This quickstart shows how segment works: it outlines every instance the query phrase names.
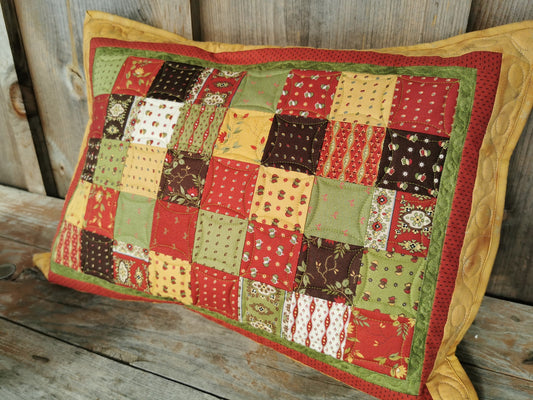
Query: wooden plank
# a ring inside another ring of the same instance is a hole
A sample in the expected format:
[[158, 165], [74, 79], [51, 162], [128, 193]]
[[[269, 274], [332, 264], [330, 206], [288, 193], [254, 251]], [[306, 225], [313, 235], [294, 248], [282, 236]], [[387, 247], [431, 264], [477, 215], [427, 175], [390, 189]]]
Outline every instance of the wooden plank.
[[32, 192], [44, 194], [45, 191], [33, 142], [18, 82], [4, 19], [0, 18], [0, 120], [2, 143], [0, 147], [0, 183], [30, 190]]
[[325, 2], [320, 0], [303, 1], [285, 0], [266, 1], [256, 0], [202, 0], [199, 7], [201, 39], [248, 44], [262, 44], [286, 46], [300, 45], [327, 48], [351, 48], [364, 49], [406, 45], [446, 38], [464, 32], [466, 28], [470, 1], [458, 0], [441, 1], [431, 0], [378, 0], [370, 2], [363, 0], [338, 0]]
[[286, 357], [245, 337], [205, 319], [179, 305], [125, 302], [78, 292], [42, 281], [20, 280], [10, 282], [0, 281], [0, 316], [68, 343], [137, 368], [209, 393], [215, 393], [225, 398], [282, 399], [323, 399], [326, 392], [328, 398], [343, 399], [369, 399], [373, 398]]
[[13, 0], [16, 6], [16, 10], [33, 83], [34, 90], [40, 113], [42, 125], [58, 190], [61, 197], [66, 194], [75, 167], [84, 130], [87, 120], [87, 102], [85, 88], [85, 79], [82, 66], [82, 28], [86, 9], [99, 9], [170, 30], [191, 37], [190, 11], [189, 0], [156, 0], [149, 2], [138, 0], [134, 1], [80, 0], [52, 0], [44, 2], [37, 0]]
[[468, 23], [468, 31], [479, 30], [510, 23], [533, 19], [533, 5], [531, 0], [473, 0]]
[[533, 381], [521, 379], [503, 374], [497, 373], [473, 366], [465, 365], [465, 370], [470, 378], [477, 393], [480, 400], [500, 400], [504, 399], [513, 400], [531, 400], [533, 397]]
[[7, 263], [16, 265], [16, 271], [9, 279], [11, 280], [16, 279], [25, 270], [33, 267], [32, 258], [34, 254], [43, 252], [44, 250], [31, 246], [0, 237], [0, 264], [5, 264]]
[[40, 399], [44, 398], [67, 399], [163, 399], [180, 397], [194, 400], [219, 398], [155, 375], [147, 373], [46, 336], [1, 319], [0, 322], [0, 399]]

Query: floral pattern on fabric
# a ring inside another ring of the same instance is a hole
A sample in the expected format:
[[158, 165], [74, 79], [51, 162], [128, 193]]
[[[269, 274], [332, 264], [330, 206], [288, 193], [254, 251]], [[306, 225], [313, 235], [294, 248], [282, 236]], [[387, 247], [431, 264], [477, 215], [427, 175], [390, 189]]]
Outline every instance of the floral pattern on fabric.
[[158, 195], [158, 199], [190, 207], [199, 207], [201, 198], [205, 183], [205, 179], [208, 171], [208, 166], [203, 157], [195, 153], [181, 152], [169, 150], [165, 158], [163, 168]]
[[388, 129], [383, 148], [383, 153], [379, 169], [379, 176], [377, 184], [379, 187], [413, 193], [415, 194], [437, 196], [440, 184], [440, 180], [447, 151], [448, 140], [440, 139], [434, 135], [430, 135], [392, 130]]
[[281, 168], [291, 171], [314, 174], [318, 163], [327, 124], [327, 120], [323, 120], [294, 116], [276, 115], [273, 121], [271, 129], [264, 149], [264, 153], [261, 162], [263, 165]]
[[250, 209], [258, 173], [259, 166], [235, 160], [213, 157], [210, 161], [209, 169], [201, 204], [202, 209], [213, 212], [243, 219], [247, 219], [249, 214]]
[[357, 245], [363, 245], [366, 232], [372, 197], [374, 188], [320, 177], [316, 177], [313, 189], [305, 229], [306, 236], [315, 236], [340, 242]]
[[88, 137], [91, 139], [93, 138], [102, 139], [104, 127], [110, 95], [108, 94], [101, 94], [103, 95], [96, 96], [93, 101], [93, 110], [92, 117], [90, 122], [89, 135]]
[[105, 115], [105, 123], [103, 129], [103, 134], [106, 139], [115, 139], [119, 140], [123, 139], [125, 127], [128, 120], [129, 114], [135, 99], [135, 97], [127, 95], [110, 94]]
[[92, 183], [95, 169], [101, 144], [101, 139], [95, 138], [91, 138], [88, 140], [86, 156], [84, 166], [81, 175], [81, 179], [87, 182]]
[[420, 257], [426, 257], [427, 255], [430, 242], [433, 223], [433, 218], [436, 202], [435, 198], [426, 196], [414, 195], [408, 193], [398, 192], [396, 198], [391, 230], [387, 247], [388, 251]]
[[98, 277], [98, 278], [113, 282], [113, 240], [102, 235], [84, 230], [82, 230], [81, 233], [80, 259], [81, 267], [81, 271], [86, 274]]
[[392, 222], [394, 208], [397, 191], [379, 188], [376, 188], [373, 195], [370, 215], [367, 226], [367, 230], [365, 243], [365, 247], [372, 248], [378, 250], [386, 250]]
[[144, 260], [118, 253], [114, 253], [113, 256], [114, 282], [122, 286], [128, 287], [143, 292], [148, 293], [150, 292], [148, 276], [149, 275], [148, 268], [148, 262]]
[[333, 101], [333, 97], [339, 81], [340, 73], [336, 72], [305, 70], [292, 70], [289, 74], [283, 88], [282, 94], [279, 100], [276, 113], [281, 114], [295, 115], [303, 117], [324, 118], [328, 116]]
[[250, 222], [248, 226], [240, 270], [240, 276], [251, 279], [271, 285], [287, 291], [291, 291], [293, 286], [294, 278], [296, 273], [300, 248], [302, 239], [302, 235], [292, 231], [289, 231], [268, 225], [258, 223]]
[[426, 263], [426, 259], [369, 249], [364, 251], [360, 271], [361, 275], [356, 293], [356, 307], [368, 310], [378, 310], [387, 314], [401, 314], [408, 317], [415, 317], [418, 310], [418, 303], [420, 296], [420, 292], [424, 277], [424, 272]]
[[247, 225], [246, 221], [236, 218], [214, 213], [208, 211], [200, 210], [197, 225], [193, 255], [193, 261], [237, 276], [239, 272], [240, 261], [244, 245]]
[[170, 256], [151, 251], [149, 257], [150, 261], [148, 269], [149, 273], [150, 293], [155, 296], [160, 296], [166, 298], [171, 298], [189, 306], [193, 301], [191, 291], [191, 264], [187, 261], [176, 259]]
[[158, 147], [136, 144], [131, 144], [127, 151], [127, 155], [122, 175], [121, 184], [121, 191], [133, 194], [136, 194], [154, 199], [156, 198], [159, 190], [161, 176], [166, 154], [166, 150]]
[[194, 264], [192, 271], [192, 279], [191, 290], [193, 299], [193, 303], [197, 306], [222, 314], [231, 319], [238, 320], [239, 316], [239, 277], [211, 268], [198, 264]]
[[396, 80], [396, 75], [375, 75], [363, 73], [355, 73], [343, 72], [336, 92], [333, 106], [329, 118], [336, 121], [355, 123], [380, 127], [387, 126], [389, 120], [389, 116]]
[[161, 201], [157, 201], [155, 206], [152, 226], [151, 249], [157, 252], [176, 257], [190, 262], [192, 258], [192, 251], [194, 244], [194, 238], [196, 227], [196, 221], [198, 217], [198, 209], [191, 207], [187, 207], [176, 204]]
[[145, 261], [149, 261], [149, 250], [136, 245], [118, 240], [114, 240], [113, 245], [113, 249], [114, 253], [118, 253], [126, 255], [134, 258], [141, 259]]
[[130, 145], [129, 143], [116, 140], [107, 139], [103, 139], [101, 143], [92, 183], [118, 190], [120, 190], [123, 170], [126, 162], [127, 154]]
[[342, 359], [347, 336], [347, 329], [351, 314], [351, 308], [344, 304], [328, 301], [310, 296], [293, 292], [285, 328], [286, 335], [286, 339], [300, 344], [322, 353], [326, 354], [338, 359]]
[[381, 151], [385, 135], [385, 128], [341, 122], [336, 121], [328, 124], [317, 170], [317, 175], [342, 181], [361, 184], [367, 186], [373, 186], [376, 182], [381, 155]]
[[114, 222], [119, 192], [113, 189], [93, 184], [89, 194], [85, 216], [86, 224], [85, 230], [100, 234], [107, 237], [112, 237], [114, 232]]
[[403, 130], [449, 137], [451, 133], [459, 89], [459, 81], [454, 79], [430, 77], [399, 76], [396, 85], [391, 109], [389, 127]]
[[214, 69], [205, 81], [201, 89], [195, 99], [193, 104], [198, 104], [221, 107], [229, 107], [231, 101], [237, 90], [241, 81], [246, 74], [246, 72], [241, 72], [225, 71]]
[[125, 94], [133, 96], [146, 96], [147, 93], [157, 73], [163, 64], [163, 60], [141, 58], [131, 56], [126, 59], [118, 75], [112, 91], [112, 93], [119, 94]]
[[68, 267], [76, 271], [81, 270], [80, 259], [80, 251], [81, 229], [76, 226], [65, 221], [63, 222], [57, 245], [54, 250], [54, 254], [53, 258], [55, 262]]
[[248, 71], [240, 85], [231, 103], [232, 108], [238, 108], [248, 110], [254, 110], [272, 113], [276, 111], [277, 102], [281, 95], [285, 81], [288, 75], [289, 71], [264, 71], [259, 70], [255, 71]]
[[88, 199], [90, 194], [92, 185], [89, 183], [82, 180], [77, 186], [69, 202], [64, 216], [64, 220], [69, 223], [79, 228], [84, 228], [86, 223], [85, 219], [85, 215], [87, 206]]
[[300, 293], [330, 301], [353, 305], [358, 281], [360, 277], [359, 272], [363, 251], [363, 247], [351, 245], [331, 240], [305, 236], [298, 262], [298, 270], [295, 282], [295, 291]]
[[347, 340], [343, 360], [398, 379], [406, 379], [408, 369], [411, 346], [415, 323], [415, 319], [399, 316], [383, 314], [378, 311], [371, 311], [353, 308], [349, 323]]
[[121, 192], [118, 199], [116, 216], [115, 217], [115, 227], [114, 236], [115, 240], [127, 243], [145, 249], [149, 248], [152, 229], [152, 221], [155, 204], [155, 200], [138, 195]]
[[256, 164], [260, 163], [273, 118], [273, 114], [269, 114], [257, 111], [246, 111], [230, 109], [226, 114], [225, 118], [220, 130], [212, 156], [222, 157]]
[[279, 336], [281, 332], [283, 313], [287, 292], [270, 285], [260, 282], [246, 279], [242, 279], [241, 310], [242, 315], [240, 321], [247, 323], [253, 327]]
[[202, 67], [175, 62], [170, 61], [166, 61], [160, 69], [151, 86], [147, 94], [147, 97], [179, 102], [184, 102], [187, 98], [189, 92], [191, 88], [197, 80], [203, 69]]
[[306, 174], [274, 168], [261, 166], [259, 172], [251, 208], [250, 213], [250, 220], [278, 227], [303, 233], [303, 230], [313, 184], [313, 177]]

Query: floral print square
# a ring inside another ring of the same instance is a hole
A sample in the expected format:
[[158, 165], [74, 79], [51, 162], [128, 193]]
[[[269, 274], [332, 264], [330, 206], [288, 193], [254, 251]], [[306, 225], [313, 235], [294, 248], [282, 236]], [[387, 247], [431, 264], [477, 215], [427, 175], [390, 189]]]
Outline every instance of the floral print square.
[[330, 301], [353, 305], [358, 281], [360, 277], [359, 272], [363, 251], [363, 247], [351, 245], [331, 240], [305, 236], [298, 262], [298, 270], [295, 282], [295, 290], [300, 293]]
[[231, 103], [231, 107], [236, 109], [255, 110], [270, 113], [274, 113], [288, 75], [289, 71], [277, 70], [268, 70], [264, 71], [260, 70], [249, 70], [240, 85]]
[[122, 140], [124, 136], [124, 132], [132, 106], [135, 100], [135, 96], [126, 95], [110, 94], [105, 115], [105, 122], [103, 128], [103, 136], [108, 139], [113, 139]]
[[334, 72], [307, 70], [292, 70], [289, 74], [283, 88], [282, 94], [279, 100], [276, 113], [317, 118], [327, 118], [332, 104], [334, 94], [339, 81], [340, 72]]
[[377, 179], [383, 143], [385, 136], [385, 128], [336, 121], [328, 124], [318, 164], [317, 175], [333, 179], [370, 186], [374, 185]]
[[389, 127], [403, 130], [447, 137], [451, 134], [459, 89], [459, 80], [446, 78], [415, 76], [403, 76], [398, 77], [395, 87], [390, 116]]
[[303, 233], [303, 230], [313, 184], [313, 176], [296, 172], [261, 166], [259, 172], [251, 208], [250, 213], [250, 219], [253, 221]]
[[97, 138], [89, 138], [86, 151], [84, 167], [83, 167], [81, 175], [81, 180], [92, 183], [100, 149], [101, 143], [101, 139]]
[[317, 166], [323, 142], [327, 124], [327, 120], [323, 120], [303, 117], [284, 115], [276, 115], [272, 123], [272, 126], [265, 147], [261, 163], [267, 166], [281, 168], [291, 171], [314, 174]]
[[128, 149], [120, 185], [121, 191], [139, 195], [155, 199], [158, 193], [166, 154], [166, 150], [162, 148], [152, 146], [136, 144], [131, 144]]
[[289, 231], [268, 225], [255, 222], [249, 222], [247, 230], [246, 237], [240, 270], [240, 275], [246, 278], [262, 282], [279, 288], [288, 291], [292, 291], [295, 274], [297, 267], [302, 238], [302, 235], [293, 231]]
[[120, 190], [123, 170], [125, 165], [128, 151], [130, 144], [119, 140], [102, 139], [93, 178], [93, 183], [99, 185], [111, 188], [116, 190]]
[[236, 93], [240, 83], [246, 74], [246, 72], [228, 71], [213, 69], [209, 75], [206, 78], [201, 89], [194, 99], [194, 104], [198, 104], [221, 107], [229, 107], [230, 104], [233, 97]]
[[113, 240], [105, 236], [85, 230], [81, 230], [81, 236], [80, 257], [81, 271], [86, 274], [111, 282], [113, 282]]
[[190, 90], [198, 78], [203, 69], [202, 67], [170, 61], [166, 61], [162, 66], [154, 80], [147, 94], [148, 97], [177, 102], [185, 102], [188, 96]]
[[176, 300], [187, 305], [191, 305], [193, 301], [191, 291], [191, 272], [192, 266], [188, 261], [177, 259], [171, 256], [150, 251], [149, 256], [149, 265], [148, 270], [149, 274], [150, 292], [153, 295]]
[[149, 248], [152, 229], [152, 223], [155, 204], [155, 200], [143, 196], [121, 192], [118, 199], [116, 216], [115, 217], [115, 225], [114, 236], [115, 240], [127, 243], [145, 249]]
[[148, 262], [144, 260], [118, 253], [113, 253], [114, 282], [121, 286], [128, 287], [143, 292], [150, 293], [149, 282]]
[[362, 246], [364, 242], [374, 188], [316, 176], [315, 184], [313, 188], [305, 229], [306, 235], [319, 237], [345, 243]]
[[150, 260], [149, 259], [149, 249], [145, 248], [129, 243], [119, 240], [115, 239], [113, 243], [113, 249], [114, 253], [118, 253], [146, 261]]
[[85, 216], [86, 224], [86, 230], [109, 237], [113, 237], [114, 229], [114, 223], [119, 193], [119, 192], [113, 189], [93, 184], [89, 194]]
[[64, 221], [62, 225], [57, 244], [53, 250], [53, 254], [52, 256], [55, 262], [62, 265], [70, 268], [76, 271], [80, 271], [81, 267], [80, 262], [81, 231], [81, 229], [74, 225]]
[[208, 165], [203, 157], [199, 154], [169, 150], [166, 155], [163, 167], [158, 195], [158, 199], [174, 203], [188, 207], [199, 207], [201, 198], [205, 183], [205, 179], [208, 171]]
[[386, 250], [391, 227], [396, 196], [397, 192], [393, 190], [379, 188], [375, 188], [373, 195], [370, 214], [367, 226], [367, 229], [365, 241], [365, 247], [380, 250]]
[[383, 153], [380, 165], [377, 186], [388, 189], [397, 190], [422, 195], [429, 195], [437, 197], [440, 184], [440, 180], [447, 152], [448, 140], [432, 135], [400, 131], [388, 129], [383, 148]]
[[213, 212], [243, 219], [248, 218], [258, 173], [259, 166], [245, 162], [222, 158], [213, 157], [210, 161], [204, 192], [202, 197], [201, 206], [202, 209]]
[[383, 314], [378, 311], [371, 311], [354, 308], [350, 318], [346, 345], [343, 360], [398, 379], [406, 379], [408, 369], [410, 353], [415, 323], [414, 319], [401, 316]]
[[130, 56], [125, 61], [117, 77], [111, 93], [118, 94], [125, 94], [133, 96], [145, 96], [149, 89], [159, 70], [163, 64], [162, 60], [144, 58]]
[[155, 205], [154, 214], [152, 225], [152, 232], [150, 249], [163, 254], [170, 255], [183, 260], [191, 261], [192, 257], [192, 251], [194, 244], [194, 238], [196, 227], [196, 223], [198, 216], [198, 209], [158, 200]]

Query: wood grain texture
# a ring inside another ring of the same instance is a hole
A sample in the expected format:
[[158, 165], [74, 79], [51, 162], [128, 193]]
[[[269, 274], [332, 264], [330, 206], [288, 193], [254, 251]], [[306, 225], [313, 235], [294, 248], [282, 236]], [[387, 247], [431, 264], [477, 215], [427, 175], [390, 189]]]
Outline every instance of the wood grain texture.
[[59, 194], [65, 196], [75, 167], [87, 119], [87, 102], [85, 90], [85, 79], [82, 67], [82, 29], [86, 9], [98, 9], [173, 31], [191, 38], [190, 8], [187, 0], [128, 1], [84, 0], [52, 0], [43, 2], [38, 0], [15, 0], [17, 14], [29, 64], [43, 129]]
[[468, 21], [468, 31], [480, 30], [500, 25], [527, 20], [533, 19], [533, 2], [530, 0], [472, 0], [472, 5]]
[[202, 40], [208, 40], [244, 43], [242, 44], [296, 45], [326, 48], [353, 48], [360, 49], [377, 48], [413, 44], [446, 38], [464, 32], [466, 28], [470, 1], [452, 0], [442, 2], [433, 0], [378, 0], [370, 2], [363, 0], [354, 1], [348, 0], [323, 1], [317, 0], [278, 0], [265, 2], [260, 0], [201, 0], [199, 9], [201, 36]]

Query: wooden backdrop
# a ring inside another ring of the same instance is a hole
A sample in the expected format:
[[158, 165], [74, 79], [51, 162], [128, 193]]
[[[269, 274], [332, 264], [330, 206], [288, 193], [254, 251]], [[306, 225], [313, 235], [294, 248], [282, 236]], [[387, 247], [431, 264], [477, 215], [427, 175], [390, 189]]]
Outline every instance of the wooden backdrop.
[[[0, 146], [0, 183], [36, 192], [63, 197], [67, 190], [75, 165], [87, 118], [85, 80], [82, 68], [82, 30], [85, 11], [89, 9], [103, 10], [174, 32], [189, 38], [249, 44], [296, 45], [330, 48], [369, 49], [413, 44], [437, 40], [470, 31], [533, 18], [533, 0], [264, 0], [0, 0], [4, 17], [0, 24], [0, 121], [2, 142]], [[533, 268], [528, 268], [533, 262], [533, 175], [533, 124], [531, 117], [511, 161], [505, 220], [502, 229], [502, 240], [488, 290], [491, 295], [533, 304]]]

